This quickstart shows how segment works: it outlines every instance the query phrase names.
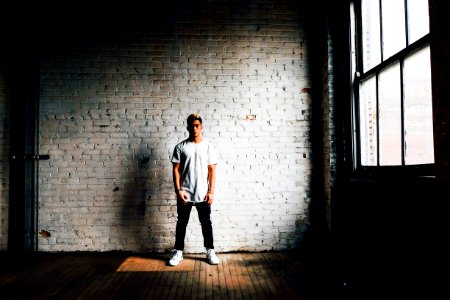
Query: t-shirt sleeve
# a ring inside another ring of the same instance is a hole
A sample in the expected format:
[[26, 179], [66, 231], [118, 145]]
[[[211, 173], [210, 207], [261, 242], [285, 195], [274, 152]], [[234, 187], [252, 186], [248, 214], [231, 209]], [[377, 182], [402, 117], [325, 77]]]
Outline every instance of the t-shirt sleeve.
[[218, 155], [217, 151], [214, 146], [210, 144], [208, 150], [208, 165], [217, 164], [218, 162]]
[[171, 160], [172, 163], [178, 163], [180, 162], [181, 154], [181, 150], [178, 144], [174, 149]]

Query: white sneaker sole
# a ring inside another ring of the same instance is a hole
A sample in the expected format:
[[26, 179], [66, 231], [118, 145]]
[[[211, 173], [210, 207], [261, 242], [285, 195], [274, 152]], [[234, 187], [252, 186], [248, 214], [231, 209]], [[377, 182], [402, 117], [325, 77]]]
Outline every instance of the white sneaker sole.
[[220, 262], [218, 258], [217, 261], [212, 261], [211, 259], [207, 258], [209, 264], [214, 265], [218, 265]]
[[181, 259], [178, 263], [174, 263], [170, 261], [169, 260], [169, 265], [172, 266], [177, 266], [183, 259], [182, 257]]

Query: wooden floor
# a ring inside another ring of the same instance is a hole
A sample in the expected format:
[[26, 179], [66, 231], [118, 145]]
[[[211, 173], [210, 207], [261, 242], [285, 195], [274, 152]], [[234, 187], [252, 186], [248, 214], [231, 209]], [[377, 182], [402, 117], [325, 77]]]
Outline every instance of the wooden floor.
[[203, 254], [187, 255], [179, 266], [171, 267], [167, 265], [168, 256], [160, 254], [137, 254], [118, 252], [109, 253], [40, 253], [25, 257], [15, 258], [9, 255], [1, 255], [0, 278], [0, 299], [205, 299], [320, 299], [312, 296], [319, 291], [312, 288], [305, 265], [295, 252], [239, 253], [218, 253], [221, 263], [215, 266], [208, 264]]

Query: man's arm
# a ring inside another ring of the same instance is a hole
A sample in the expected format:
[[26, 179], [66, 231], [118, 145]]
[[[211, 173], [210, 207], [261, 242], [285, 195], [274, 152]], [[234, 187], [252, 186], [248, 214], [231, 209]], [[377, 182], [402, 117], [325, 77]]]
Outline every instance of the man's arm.
[[185, 203], [187, 203], [186, 201], [188, 197], [187, 196], [181, 189], [181, 183], [180, 164], [178, 163], [173, 163], [173, 176], [174, 186], [177, 197], [178, 198], [182, 199]]
[[206, 196], [205, 199], [210, 206], [213, 203], [214, 199], [214, 192], [216, 177], [216, 166], [215, 164], [212, 164], [208, 165], [208, 176], [209, 188]]

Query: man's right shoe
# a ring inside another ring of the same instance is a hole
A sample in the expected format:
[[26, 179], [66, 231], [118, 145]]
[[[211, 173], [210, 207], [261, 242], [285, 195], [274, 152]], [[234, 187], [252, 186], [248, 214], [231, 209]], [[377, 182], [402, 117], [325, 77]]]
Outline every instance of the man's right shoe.
[[175, 249], [173, 250], [172, 251], [172, 256], [170, 260], [169, 261], [169, 265], [171, 266], [175, 266], [179, 264], [183, 259], [183, 252], [181, 250], [177, 250]]
[[214, 250], [212, 249], [208, 249], [207, 247], [207, 257], [209, 264], [214, 265], [216, 265], [220, 263], [220, 261], [218, 257], [216, 255]]

